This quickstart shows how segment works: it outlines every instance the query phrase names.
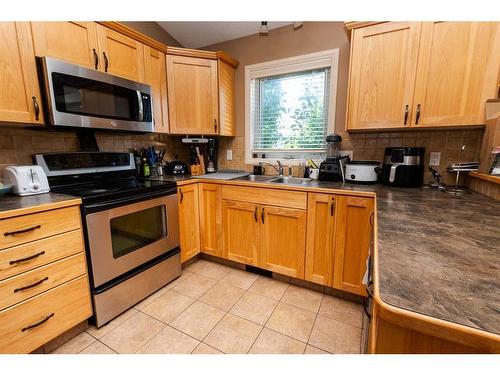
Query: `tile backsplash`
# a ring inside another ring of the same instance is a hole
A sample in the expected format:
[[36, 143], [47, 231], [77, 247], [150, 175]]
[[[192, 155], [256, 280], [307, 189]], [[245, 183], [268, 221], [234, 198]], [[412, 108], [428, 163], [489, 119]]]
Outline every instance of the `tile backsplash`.
[[[482, 128], [477, 129], [457, 130], [436, 130], [395, 132], [345, 133], [341, 134], [343, 138], [341, 145], [341, 150], [353, 150], [353, 159], [362, 160], [383, 160], [385, 147], [401, 146], [412, 147], [426, 147], [424, 164], [426, 168], [424, 178], [425, 183], [431, 181], [431, 174], [427, 169], [430, 152], [441, 152], [440, 164], [437, 168], [443, 176], [443, 182], [449, 184], [454, 183], [454, 176], [446, 171], [446, 167], [452, 162], [457, 160], [461, 145], [465, 143], [466, 147], [462, 157], [464, 161], [476, 161], [479, 157], [483, 132]], [[245, 164], [245, 136], [230, 138], [222, 138], [219, 143], [219, 169], [241, 169], [251, 172], [254, 166]], [[233, 161], [226, 161], [226, 152], [229, 148], [233, 151]], [[298, 168], [294, 168], [294, 174], [298, 174]]]
[[[78, 140], [75, 132], [62, 131], [33, 130], [24, 128], [2, 127], [0, 130], [0, 165], [25, 164], [32, 164], [32, 154], [47, 152], [59, 152], [78, 151]], [[187, 160], [188, 155], [187, 148], [181, 143], [179, 138], [160, 134], [121, 134], [97, 133], [96, 138], [101, 151], [128, 151], [134, 148], [148, 147], [153, 145], [157, 148], [166, 149], [166, 160], [173, 160], [176, 154], [182, 160]]]

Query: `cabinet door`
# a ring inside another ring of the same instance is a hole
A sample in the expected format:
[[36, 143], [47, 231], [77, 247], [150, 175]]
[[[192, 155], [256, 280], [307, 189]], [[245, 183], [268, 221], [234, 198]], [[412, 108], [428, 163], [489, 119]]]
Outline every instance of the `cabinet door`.
[[258, 208], [256, 204], [222, 200], [222, 206], [223, 228], [223, 252], [224, 258], [243, 263], [256, 266], [258, 265], [258, 248], [260, 240], [258, 212]]
[[219, 106], [219, 135], [224, 136], [236, 136], [235, 121], [235, 69], [228, 64], [218, 59], [218, 72]]
[[212, 255], [222, 257], [222, 214], [221, 185], [202, 183], [199, 186], [200, 212], [200, 230], [201, 252]]
[[334, 235], [336, 208], [336, 196], [327, 194], [308, 193], [307, 236], [305, 271], [305, 279], [319, 284], [331, 286], [333, 277]]
[[93, 69], [99, 69], [99, 63], [103, 63], [99, 59], [97, 37], [97, 24], [93, 22], [31, 22], [35, 52], [36, 56], [50, 56]]
[[102, 61], [101, 66], [102, 71], [128, 79], [135, 81], [144, 82], [144, 62], [143, 47], [142, 43], [121, 34], [98, 24], [98, 34], [99, 46]]
[[180, 236], [181, 258], [181, 262], [185, 262], [200, 252], [199, 223], [199, 208], [198, 187], [196, 183], [191, 185], [183, 186], [178, 188], [179, 216]]
[[306, 211], [302, 210], [268, 206], [262, 206], [260, 215], [262, 234], [260, 257], [260, 267], [282, 274], [302, 279], [304, 278], [304, 267], [306, 231]]
[[[500, 65], [500, 22], [424, 22], [422, 26], [422, 33], [414, 98], [412, 126], [421, 126], [467, 125], [484, 124], [485, 120], [484, 105], [486, 100], [497, 96], [497, 82]], [[420, 114], [417, 124], [416, 107], [420, 105]]]
[[372, 235], [372, 229], [373, 199], [360, 197], [348, 196], [339, 196], [337, 204], [337, 213], [335, 231], [334, 272], [333, 287], [339, 289], [356, 294], [366, 296], [366, 291], [362, 281], [366, 268], [366, 260], [368, 256], [370, 243]]
[[347, 126], [348, 130], [403, 127], [409, 125], [415, 80], [421, 23], [417, 22], [392, 22], [354, 30], [351, 49], [350, 75]]
[[43, 124], [43, 114], [34, 53], [29, 23], [17, 22], [0, 22], [0, 39], [2, 42], [2, 48], [0, 48], [0, 121], [5, 122], [11, 122]]
[[170, 131], [174, 134], [218, 134], [218, 102], [217, 61], [213, 60], [179, 56], [167, 55], [167, 74], [170, 123]]
[[167, 95], [166, 72], [165, 54], [148, 46], [143, 46], [144, 54], [145, 78], [145, 83], [151, 86], [151, 92], [153, 100], [153, 107], [154, 131], [157, 133], [168, 133], [168, 106]]

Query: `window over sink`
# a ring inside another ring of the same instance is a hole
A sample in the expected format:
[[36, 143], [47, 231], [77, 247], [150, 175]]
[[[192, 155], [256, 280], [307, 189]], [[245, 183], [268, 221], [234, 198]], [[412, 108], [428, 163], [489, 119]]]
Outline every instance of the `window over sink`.
[[322, 158], [326, 152], [325, 138], [328, 132], [334, 132], [336, 93], [338, 66], [338, 49], [334, 49], [290, 58], [271, 61], [245, 67], [246, 110], [245, 129], [246, 151], [245, 162], [250, 164], [265, 161], [285, 160], [289, 164], [298, 164], [301, 160]]

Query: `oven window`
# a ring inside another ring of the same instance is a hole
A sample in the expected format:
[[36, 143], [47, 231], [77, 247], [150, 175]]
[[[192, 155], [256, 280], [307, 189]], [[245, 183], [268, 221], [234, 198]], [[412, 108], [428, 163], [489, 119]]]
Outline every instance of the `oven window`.
[[167, 227], [165, 217], [165, 205], [162, 205], [116, 217], [110, 220], [113, 256], [115, 259], [125, 255], [146, 246], [167, 236]]
[[85, 78], [58, 73], [52, 73], [52, 78], [56, 107], [57, 111], [74, 114], [105, 118], [138, 121], [139, 117], [137, 91], [103, 82], [93, 80]]

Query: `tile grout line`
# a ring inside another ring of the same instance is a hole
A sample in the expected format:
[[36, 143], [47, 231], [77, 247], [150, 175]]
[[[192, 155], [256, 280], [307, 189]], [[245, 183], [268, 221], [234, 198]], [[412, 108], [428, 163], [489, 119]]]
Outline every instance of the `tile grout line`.
[[[247, 353], [249, 353], [253, 347], [255, 343], [262, 333], [264, 328], [267, 328], [266, 325], [274, 312], [281, 301], [281, 300], [290, 286], [289, 282], [288, 284], [287, 282], [287, 286], [281, 297], [271, 313], [264, 324], [263, 324], [262, 328], [257, 336], [253, 342]], [[258, 280], [258, 279], [259, 278], [255, 279]]]
[[[314, 322], [311, 328], [311, 330], [309, 334], [309, 336], [306, 343], [306, 348], [309, 343], [312, 333], [316, 324], [319, 313], [319, 311], [323, 302], [324, 298], [324, 294], [323, 294], [318, 308], [318, 312], [316, 313]], [[304, 352], [305, 354], [305, 349]]]

